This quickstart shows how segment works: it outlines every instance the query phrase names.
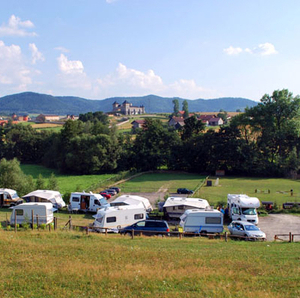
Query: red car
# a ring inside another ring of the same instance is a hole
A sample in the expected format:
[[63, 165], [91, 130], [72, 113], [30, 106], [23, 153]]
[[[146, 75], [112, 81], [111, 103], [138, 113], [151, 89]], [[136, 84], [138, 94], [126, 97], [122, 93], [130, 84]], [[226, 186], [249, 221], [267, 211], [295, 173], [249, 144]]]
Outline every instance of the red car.
[[110, 199], [111, 197], [111, 195], [106, 192], [100, 192], [100, 196], [101, 195], [107, 199]]

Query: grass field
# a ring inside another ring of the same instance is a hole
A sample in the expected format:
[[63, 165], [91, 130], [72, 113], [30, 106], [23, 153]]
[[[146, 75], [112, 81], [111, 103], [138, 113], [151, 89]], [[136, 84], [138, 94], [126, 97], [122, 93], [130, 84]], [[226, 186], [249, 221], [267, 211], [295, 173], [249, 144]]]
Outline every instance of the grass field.
[[[236, 194], [241, 193], [257, 197], [262, 201], [272, 201], [277, 203], [277, 205], [281, 205], [286, 202], [300, 202], [300, 180], [296, 180], [279, 178], [259, 178], [237, 177], [223, 177], [219, 178], [219, 186], [214, 186], [217, 178], [213, 177], [208, 179], [211, 180], [213, 186], [203, 186], [194, 196], [206, 199], [211, 203], [216, 203], [220, 201], [227, 201], [227, 194], [231, 193]], [[291, 196], [290, 189], [293, 189], [293, 196]]]
[[185, 188], [194, 189], [204, 181], [205, 177], [200, 175], [195, 174], [181, 173], [148, 173], [150, 174], [145, 174], [125, 182], [119, 185], [123, 192], [156, 192], [161, 189], [166, 190], [171, 193], [172, 192], [176, 192], [177, 188]]
[[79, 175], [75, 176], [69, 175], [62, 175], [56, 171], [52, 169], [46, 168], [42, 166], [36, 165], [21, 165], [21, 168], [24, 173], [28, 175], [32, 175], [34, 179], [38, 179], [37, 178], [40, 173], [45, 178], [49, 178], [53, 172], [54, 173], [59, 185], [59, 189], [62, 194], [68, 193], [80, 190], [81, 191], [86, 190], [91, 190], [91, 187], [107, 180], [115, 176], [114, 174], [92, 175]]
[[56, 232], [40, 231], [26, 231], [17, 233], [0, 230], [1, 267], [0, 274], [0, 289], [1, 297], [29, 297], [33, 298], [48, 297], [65, 298], [72, 297], [173, 297], [219, 297], [263, 298], [268, 297], [300, 297], [299, 243], [253, 243], [238, 241], [209, 240], [205, 238], [156, 238], [136, 237], [132, 239], [118, 235], [86, 234], [79, 232], [60, 231]]

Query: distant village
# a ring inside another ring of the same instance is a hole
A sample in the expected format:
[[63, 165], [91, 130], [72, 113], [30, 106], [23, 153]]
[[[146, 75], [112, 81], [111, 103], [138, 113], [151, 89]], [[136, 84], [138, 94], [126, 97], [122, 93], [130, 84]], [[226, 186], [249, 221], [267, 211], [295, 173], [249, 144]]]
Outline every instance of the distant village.
[[[4, 119], [0, 118], [0, 126], [5, 126], [11, 120], [14, 125], [21, 122], [25, 122], [52, 123], [58, 123], [60, 124], [68, 120], [78, 120], [80, 116], [72, 115], [63, 116], [48, 114], [40, 114], [35, 117], [30, 117], [27, 115], [18, 115], [14, 113], [10, 119]], [[134, 106], [126, 100], [121, 104], [115, 101], [112, 105], [112, 111], [107, 113], [108, 115], [121, 116], [135, 116], [142, 115], [146, 113], [144, 106]], [[190, 113], [189, 116], [190, 117], [195, 115], [198, 120], [203, 122], [207, 126], [219, 126], [230, 120], [230, 116], [228, 114], [226, 121], [214, 114], [202, 114]], [[168, 124], [172, 128], [179, 129], [185, 125], [183, 115], [185, 111], [179, 111], [179, 116], [174, 116], [169, 119]], [[133, 131], [144, 126], [145, 120], [135, 120], [131, 123]]]

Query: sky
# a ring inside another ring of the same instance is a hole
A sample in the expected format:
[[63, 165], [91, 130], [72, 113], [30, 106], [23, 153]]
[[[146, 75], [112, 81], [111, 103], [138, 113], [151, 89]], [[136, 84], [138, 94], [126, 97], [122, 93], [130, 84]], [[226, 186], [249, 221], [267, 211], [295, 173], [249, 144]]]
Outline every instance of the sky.
[[300, 66], [300, 0], [105, 0], [53, 0], [49, 1], [31, 0], [0, 0], [0, 97], [11, 94], [29, 91], [60, 96], [76, 96], [91, 99], [100, 99], [119, 96], [142, 96], [150, 94], [167, 97], [178, 97], [188, 99], [209, 99], [221, 97], [242, 97], [258, 101], [266, 94], [271, 94], [274, 90], [287, 89], [295, 95], [300, 94], [299, 74]]

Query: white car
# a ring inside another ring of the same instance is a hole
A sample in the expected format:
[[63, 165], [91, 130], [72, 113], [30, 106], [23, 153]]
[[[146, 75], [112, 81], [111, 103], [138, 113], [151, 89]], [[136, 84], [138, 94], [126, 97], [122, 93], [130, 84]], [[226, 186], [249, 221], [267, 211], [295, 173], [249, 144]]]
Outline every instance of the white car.
[[229, 224], [228, 229], [232, 235], [248, 237], [248, 240], [266, 240], [266, 234], [262, 231], [255, 225], [251, 223], [244, 221], [232, 221], [230, 225]]

